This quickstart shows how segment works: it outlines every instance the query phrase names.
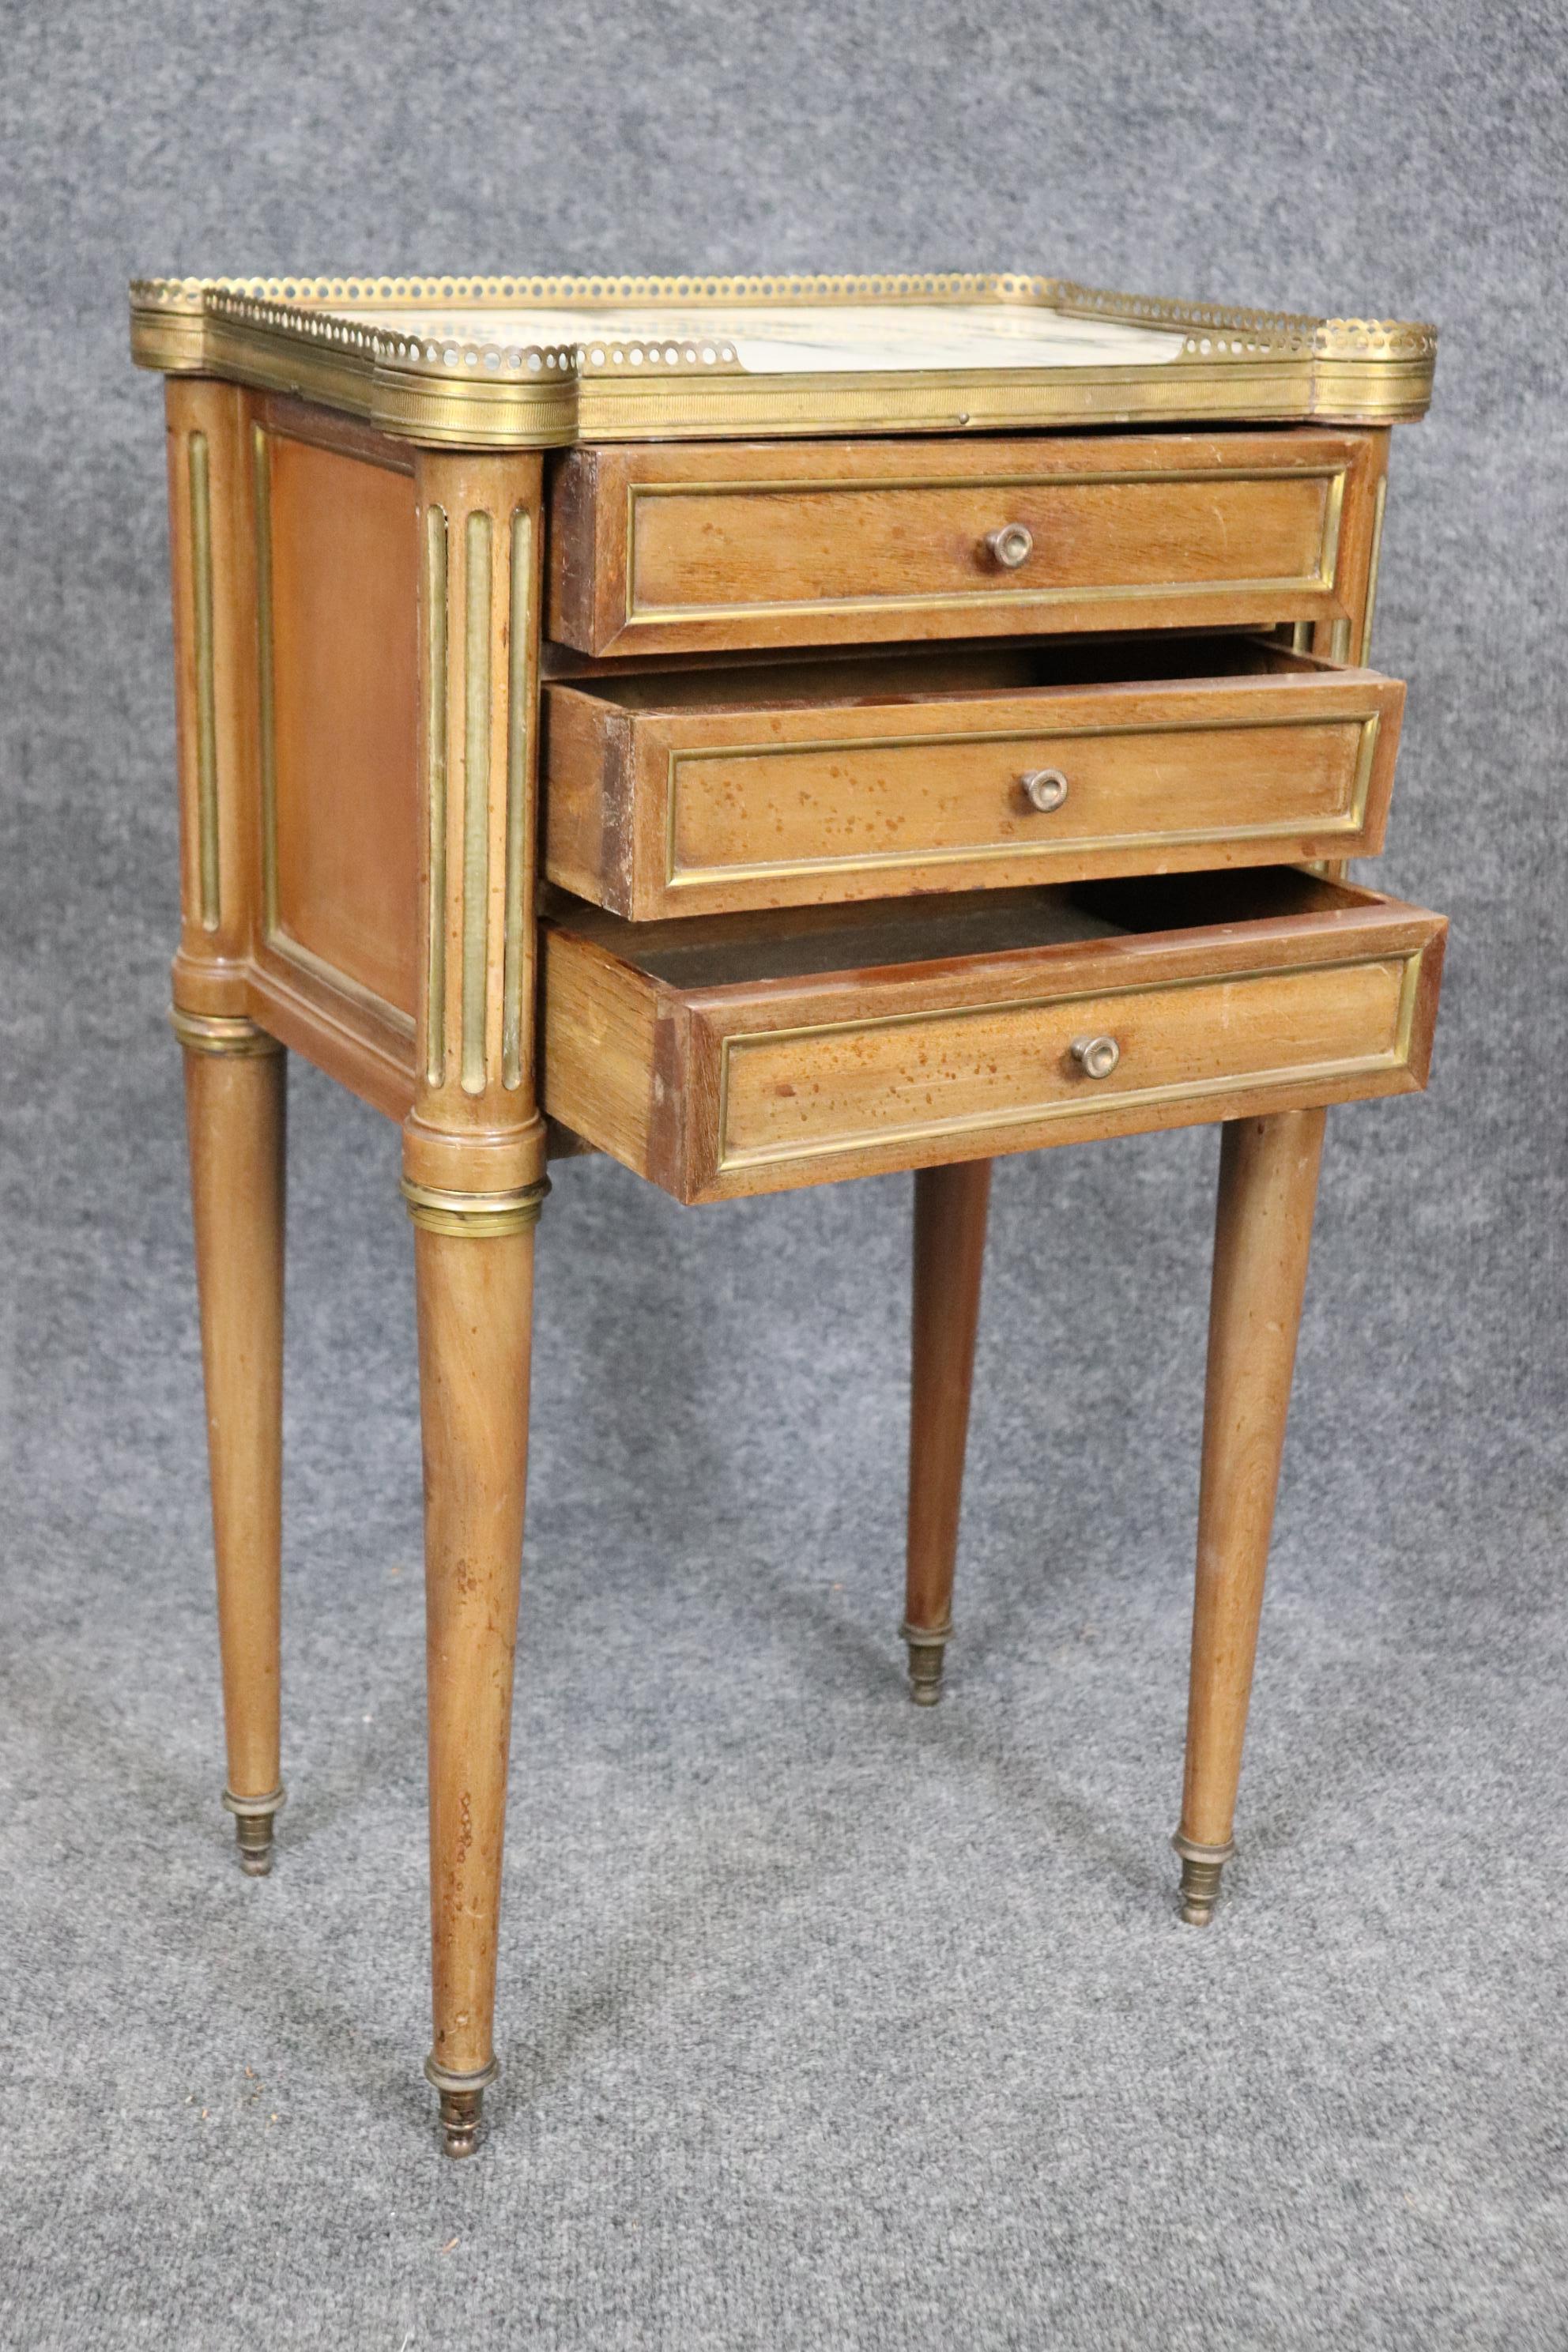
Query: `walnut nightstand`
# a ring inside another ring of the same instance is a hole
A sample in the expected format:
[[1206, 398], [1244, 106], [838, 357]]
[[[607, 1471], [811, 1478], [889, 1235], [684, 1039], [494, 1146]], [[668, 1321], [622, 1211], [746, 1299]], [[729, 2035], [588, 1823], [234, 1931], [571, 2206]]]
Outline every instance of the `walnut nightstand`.
[[285, 1048], [402, 1122], [404, 1192], [416, 1229], [426, 1502], [435, 2084], [450, 2153], [471, 2149], [493, 2058], [497, 1926], [524, 1499], [532, 1258], [548, 1158], [599, 1149], [689, 1204], [901, 1169], [916, 1171], [911, 1461], [905, 1623], [912, 1697], [941, 1696], [992, 1157], [1147, 1129], [1223, 1120], [1181, 1854], [1184, 1916], [1210, 1919], [1231, 1830], [1327, 1105], [1425, 1084], [1445, 939], [1442, 919], [1346, 881], [1344, 861], [1383, 847], [1404, 688], [1366, 667], [1391, 425], [1425, 413], [1434, 364], [1432, 330], [1139, 301], [1047, 279], [948, 276], [871, 278], [147, 281], [132, 289], [133, 355], [167, 377], [184, 915], [172, 1015], [185, 1057], [227, 1740], [227, 1789], [243, 1868], [268, 1870], [280, 1783], [279, 1654]]

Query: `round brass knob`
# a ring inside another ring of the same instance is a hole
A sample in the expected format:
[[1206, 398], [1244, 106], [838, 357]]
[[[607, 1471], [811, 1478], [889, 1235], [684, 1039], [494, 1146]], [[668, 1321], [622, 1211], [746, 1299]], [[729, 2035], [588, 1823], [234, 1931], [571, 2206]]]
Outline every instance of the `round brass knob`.
[[1085, 1036], [1071, 1040], [1070, 1053], [1087, 1076], [1095, 1079], [1106, 1078], [1115, 1070], [1120, 1059], [1120, 1048], [1115, 1039], [1108, 1035]]
[[1004, 568], [1015, 569], [1026, 562], [1033, 550], [1033, 536], [1026, 525], [1015, 522], [990, 531], [986, 536], [985, 544], [995, 562]]
[[1068, 797], [1068, 781], [1060, 770], [1046, 769], [1025, 774], [1020, 781], [1026, 797], [1034, 809], [1042, 813], [1048, 813], [1060, 807]]

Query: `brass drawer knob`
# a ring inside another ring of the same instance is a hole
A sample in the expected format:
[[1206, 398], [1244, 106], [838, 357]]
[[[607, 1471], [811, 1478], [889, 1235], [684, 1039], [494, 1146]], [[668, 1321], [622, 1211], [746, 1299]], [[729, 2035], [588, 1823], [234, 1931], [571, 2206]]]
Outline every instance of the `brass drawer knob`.
[[1068, 797], [1068, 781], [1060, 770], [1046, 769], [1026, 774], [1020, 779], [1024, 794], [1033, 808], [1041, 813], [1049, 813], [1060, 807]]
[[1081, 1036], [1071, 1041], [1070, 1053], [1087, 1076], [1095, 1079], [1102, 1079], [1112, 1074], [1120, 1060], [1120, 1046], [1113, 1037], [1103, 1035]]
[[1033, 550], [1033, 536], [1026, 525], [1015, 522], [990, 531], [986, 536], [985, 544], [995, 562], [1005, 569], [1016, 569], [1026, 562]]

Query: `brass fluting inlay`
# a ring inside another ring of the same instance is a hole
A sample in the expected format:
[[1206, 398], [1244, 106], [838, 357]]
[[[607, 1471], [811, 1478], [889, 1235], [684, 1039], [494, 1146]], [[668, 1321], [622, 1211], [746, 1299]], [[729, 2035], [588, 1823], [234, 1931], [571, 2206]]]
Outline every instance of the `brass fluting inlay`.
[[510, 1090], [521, 1085], [525, 870], [528, 847], [527, 792], [532, 686], [531, 663], [532, 532], [531, 513], [521, 508], [514, 511], [511, 525], [508, 762], [502, 1045], [502, 1084]]
[[425, 516], [424, 597], [426, 622], [426, 782], [428, 866], [426, 1075], [430, 1086], [439, 1087], [445, 1080], [446, 987], [447, 619], [447, 520], [444, 509], [431, 504]]
[[269, 445], [263, 426], [253, 425], [252, 448], [255, 515], [258, 673], [258, 740], [262, 829], [262, 864], [264, 929], [269, 938], [278, 928], [278, 877], [274, 653], [273, 625], [271, 499]]
[[543, 1200], [551, 1189], [548, 1178], [505, 1192], [465, 1192], [422, 1185], [405, 1176], [400, 1186], [413, 1223], [426, 1231], [465, 1238], [497, 1238], [529, 1230], [538, 1223]]
[[1360, 639], [1356, 656], [1358, 666], [1365, 667], [1369, 658], [1377, 587], [1388, 480], [1385, 475], [1378, 483], [1375, 494], [1367, 583]]
[[487, 958], [489, 877], [489, 835], [490, 649], [493, 535], [490, 515], [478, 510], [468, 517], [465, 538], [465, 670], [461, 1048], [460, 1084], [467, 1094], [482, 1094], [486, 1084]]
[[210, 931], [217, 929], [220, 919], [216, 729], [214, 641], [214, 601], [209, 457], [206, 436], [199, 431], [189, 436], [188, 457], [194, 649], [195, 676], [199, 900], [203, 928]]
[[246, 1056], [259, 1056], [282, 1053], [282, 1044], [245, 1016], [195, 1014], [172, 1005], [167, 1017], [182, 1047], [209, 1055]]

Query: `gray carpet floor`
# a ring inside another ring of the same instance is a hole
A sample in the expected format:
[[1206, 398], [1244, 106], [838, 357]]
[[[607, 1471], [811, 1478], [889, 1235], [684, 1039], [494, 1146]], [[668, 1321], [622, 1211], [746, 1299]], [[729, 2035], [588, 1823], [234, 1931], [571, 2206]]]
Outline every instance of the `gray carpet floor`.
[[[540, 13], [503, 31], [442, 7], [11, 11], [0, 92], [0, 2346], [27, 2352], [1563, 2352], [1568, 2347], [1563, 546], [1568, 430], [1542, 320], [1561, 301], [1563, 27], [1557, 11], [716, 6]], [[1215, 1142], [1211, 1130], [1004, 1162], [997, 1174], [950, 1698], [921, 1714], [902, 1697], [899, 1619], [907, 1343], [908, 1182], [685, 1213], [603, 1160], [559, 1171], [541, 1234], [533, 1448], [499, 2046], [504, 2071], [480, 2158], [444, 2165], [418, 2071], [426, 2039], [417, 1440], [408, 1244], [394, 1134], [306, 1069], [292, 1080], [285, 1767], [292, 1794], [268, 1882], [233, 1863], [223, 1769], [176, 1054], [161, 1023], [174, 933], [168, 636], [156, 389], [123, 360], [122, 285], [132, 268], [1020, 264], [1119, 284], [1436, 316], [1445, 323], [1438, 409], [1398, 441], [1376, 655], [1413, 683], [1385, 883], [1455, 919], [1435, 1085], [1332, 1118], [1230, 1892], [1212, 1931], [1185, 1929], [1173, 1900]]]

